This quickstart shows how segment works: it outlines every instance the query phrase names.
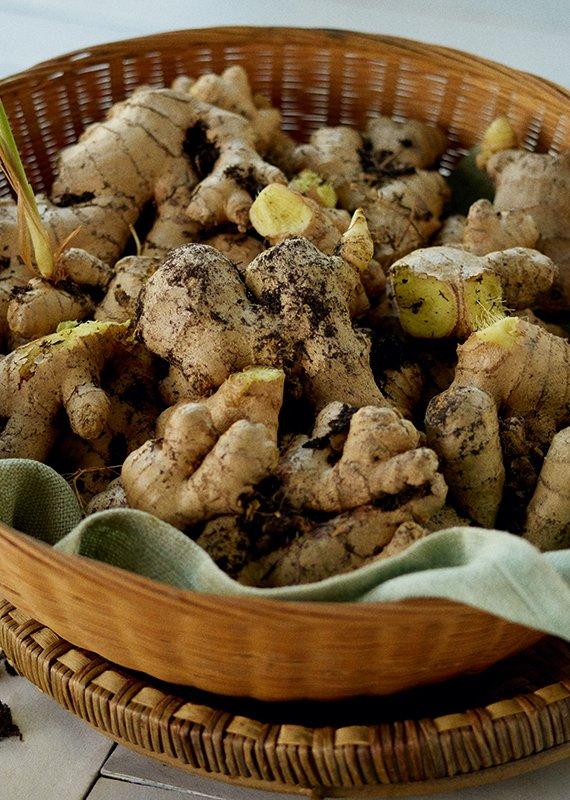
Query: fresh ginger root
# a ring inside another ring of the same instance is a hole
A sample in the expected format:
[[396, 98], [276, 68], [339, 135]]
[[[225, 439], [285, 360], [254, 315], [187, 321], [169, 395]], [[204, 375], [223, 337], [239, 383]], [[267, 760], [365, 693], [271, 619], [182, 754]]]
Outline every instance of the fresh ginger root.
[[6, 418], [7, 422], [0, 436], [0, 458], [29, 458], [45, 460], [57, 436], [56, 421], [60, 408], [65, 409], [71, 428], [80, 438], [95, 440], [105, 427], [110, 411], [110, 399], [100, 387], [100, 375], [105, 365], [115, 354], [126, 333], [125, 326], [112, 323], [87, 322], [76, 326], [68, 326], [57, 332], [18, 348], [0, 361], [0, 417]]
[[489, 200], [481, 199], [470, 207], [463, 231], [462, 242], [466, 250], [477, 255], [485, 255], [489, 253], [514, 247], [535, 248], [539, 239], [539, 232], [532, 215], [523, 210], [515, 209], [507, 211], [497, 211]]
[[444, 220], [442, 226], [433, 240], [433, 244], [437, 246], [454, 246], [462, 248], [463, 244], [463, 240], [466, 223], [466, 217], [461, 214], [453, 214]]
[[333, 403], [323, 409], [317, 418], [312, 437], [303, 436], [295, 437], [281, 459], [278, 472], [284, 488], [284, 493], [292, 508], [322, 512], [342, 511], [370, 504], [389, 510], [395, 507], [417, 521], [423, 521], [443, 505], [446, 489], [442, 476], [437, 472], [438, 462], [433, 451], [419, 446], [419, 433], [410, 422], [401, 418], [393, 409], [367, 406], [356, 410], [340, 403]]
[[289, 183], [289, 188], [306, 196], [326, 208], [335, 208], [338, 200], [334, 187], [318, 174], [311, 170], [305, 169], [296, 175]]
[[401, 325], [408, 334], [420, 338], [440, 338], [453, 337], [464, 340], [473, 332], [481, 329], [506, 315], [504, 304], [517, 310], [534, 304], [550, 289], [557, 275], [556, 267], [549, 258], [536, 251], [523, 248], [514, 248], [482, 257], [451, 247], [432, 247], [418, 250], [394, 263], [390, 269], [391, 283], [398, 308]]
[[397, 122], [385, 116], [372, 117], [368, 122], [365, 133], [365, 149], [368, 156], [373, 158], [377, 169], [387, 169], [424, 168], [432, 166], [445, 150], [447, 143], [447, 137], [441, 129], [426, 124], [417, 120], [409, 120], [402, 122]]
[[[279, 111], [268, 104], [263, 97], [253, 96], [246, 70], [242, 67], [237, 65], [227, 68], [220, 76], [212, 73], [201, 76], [195, 81], [185, 83], [184, 88], [190, 95], [219, 108], [236, 114], [243, 117], [249, 121], [255, 133], [256, 148], [264, 154], [272, 144], [275, 137], [280, 131], [281, 116]], [[177, 79], [177, 90], [183, 89], [181, 81]]]
[[96, 320], [120, 322], [126, 322], [134, 318], [138, 297], [144, 285], [157, 268], [159, 263], [156, 257], [131, 255], [123, 258], [116, 262], [113, 272], [113, 276], [108, 286], [105, 296], [97, 307], [94, 314]]
[[535, 491], [527, 509], [525, 538], [542, 550], [564, 549], [570, 546], [570, 427], [566, 427], [554, 436], [545, 458]]
[[127, 457], [121, 472], [121, 480], [129, 506], [148, 511], [182, 529], [203, 520], [240, 510], [244, 496], [274, 469], [278, 460], [277, 437], [277, 420], [283, 394], [284, 374], [278, 369], [254, 368], [230, 377], [214, 395], [199, 403], [182, 403], [169, 413], [161, 425], [161, 438], [149, 441]]
[[348, 228], [350, 217], [346, 211], [324, 207], [309, 197], [286, 186], [277, 183], [268, 186], [260, 192], [250, 208], [250, 221], [255, 230], [273, 245], [278, 244], [286, 239], [301, 236], [309, 240], [327, 255], [332, 254], [342, 233]]
[[382, 117], [370, 121], [364, 137], [349, 127], [320, 128], [311, 137], [309, 144], [299, 146], [296, 152], [297, 166], [315, 172], [334, 187], [342, 207], [352, 212], [361, 207], [367, 219], [375, 246], [375, 258], [384, 266], [422, 245], [439, 229], [441, 211], [450, 194], [445, 181], [438, 173], [426, 170], [445, 149], [446, 139], [438, 130], [416, 121], [401, 123]]
[[367, 302], [357, 269], [349, 262], [337, 256], [326, 256], [306, 240], [294, 238], [263, 252], [246, 267], [243, 281], [235, 266], [216, 250], [202, 245], [189, 245], [174, 252], [148, 281], [140, 298], [137, 322], [138, 334], [150, 350], [169, 361], [172, 369], [165, 386], [167, 402], [203, 397], [219, 387], [230, 374], [249, 365], [262, 364], [283, 368], [291, 378], [298, 380], [310, 402], [320, 408], [334, 398], [353, 405], [386, 404], [369, 369], [369, 340], [352, 326], [351, 318], [365, 310]]
[[437, 472], [437, 460], [431, 451], [417, 447], [419, 435], [410, 423], [402, 421], [394, 411], [386, 408], [366, 407], [358, 410], [339, 403], [331, 403], [317, 417], [311, 437], [295, 437], [282, 452], [277, 470], [278, 490], [268, 497], [259, 492], [246, 501], [242, 514], [214, 519], [205, 525], [197, 541], [223, 569], [245, 585], [278, 586], [312, 582], [356, 568], [369, 561], [397, 554], [426, 534], [423, 523], [443, 506], [446, 490], [442, 476]]
[[235, 264], [239, 272], [243, 275], [248, 264], [265, 249], [263, 243], [258, 239], [250, 235], [240, 233], [228, 232], [226, 233], [219, 233], [204, 240], [202, 243], [216, 249], [224, 255]]
[[6, 318], [7, 324], [12, 333], [29, 340], [39, 338], [55, 331], [60, 323], [71, 320], [80, 321], [93, 315], [95, 304], [92, 298], [92, 291], [104, 289], [111, 278], [112, 270], [104, 262], [81, 249], [73, 247], [63, 251], [57, 262], [59, 279], [49, 280], [39, 277], [31, 277], [26, 284], [14, 289], [6, 309]]
[[159, 400], [156, 371], [151, 355], [141, 346], [127, 339], [108, 360], [100, 377], [100, 387], [105, 393], [109, 402], [109, 410], [105, 424], [98, 436], [88, 441], [67, 430], [60, 435], [49, 456], [49, 463], [62, 474], [71, 475], [72, 485], [84, 505], [105, 487], [112, 475], [117, 473], [128, 454], [138, 448], [154, 436], [157, 417], [162, 407]]
[[[105, 121], [91, 125], [76, 144], [62, 151], [50, 198], [38, 197], [39, 212], [49, 240], [56, 251], [73, 234], [73, 245], [106, 264], [112, 264], [122, 253], [143, 208], [154, 201], [157, 216], [142, 248], [143, 255], [161, 257], [171, 248], [196, 239], [201, 225], [218, 225], [230, 220], [245, 230], [253, 195], [266, 184], [287, 180], [279, 170], [263, 160], [260, 151], [279, 127], [280, 116], [276, 109], [256, 110], [254, 115], [245, 101], [250, 91], [244, 71], [234, 67], [221, 76], [199, 79], [188, 94], [143, 86], [124, 102], [114, 105]], [[57, 263], [57, 274], [47, 280], [37, 279], [12, 299], [8, 325], [17, 336], [32, 338], [52, 332], [62, 320], [87, 318], [93, 314], [94, 304], [88, 282], [80, 271], [73, 276], [66, 269], [65, 254]], [[15, 261], [19, 250], [16, 205], [9, 202], [0, 203], [0, 252], [3, 260]], [[238, 114], [211, 104], [207, 97], [218, 98], [220, 83], [225, 85], [225, 100], [239, 84], [241, 95]], [[106, 283], [112, 277], [107, 266]]]
[[[35, 277], [33, 272], [23, 264], [13, 264], [12, 266], [7, 258], [4, 265], [0, 272], [0, 349], [5, 352], [11, 349], [12, 339], [14, 338], [7, 321], [7, 314], [9, 304], [17, 292], [24, 290], [30, 280]], [[3, 261], [0, 258], [0, 267]]]
[[[254, 525], [258, 528], [268, 527], [267, 515], [253, 516], [251, 521], [235, 516], [220, 517], [208, 523], [196, 541], [221, 568], [244, 585], [267, 587], [306, 584], [350, 571], [372, 560], [382, 559], [399, 553], [427, 534], [426, 530], [397, 511], [383, 512], [371, 506], [366, 507], [337, 515], [326, 521], [311, 520], [299, 515], [280, 513], [278, 535], [288, 534], [285, 543], [266, 552], [251, 539], [250, 531]], [[267, 538], [275, 538], [275, 531], [269, 530]]]
[[476, 156], [476, 163], [479, 169], [484, 169], [491, 157], [497, 153], [517, 147], [517, 136], [506, 115], [500, 115], [490, 124], [485, 131]]
[[505, 150], [492, 156], [487, 163], [487, 171], [495, 183], [494, 209], [499, 212], [524, 212], [532, 217], [541, 236], [537, 247], [557, 264], [560, 274], [554, 291], [549, 297], [548, 305], [558, 311], [570, 308], [570, 235], [568, 231], [568, 220], [570, 216], [570, 153], [566, 152], [559, 155], [532, 153], [522, 150]]
[[314, 244], [327, 255], [335, 253], [356, 266], [367, 294], [371, 298], [380, 296], [385, 288], [386, 278], [382, 267], [373, 259], [374, 245], [362, 208], [355, 211], [351, 220], [347, 212], [336, 208], [324, 207], [309, 197], [279, 184], [267, 186], [258, 196], [250, 209], [251, 222], [256, 231], [274, 245], [287, 239], [302, 236]]
[[529, 445], [544, 453], [556, 431], [570, 423], [570, 345], [565, 340], [523, 320], [514, 318], [505, 318], [486, 328], [473, 334], [458, 349], [458, 361], [454, 380], [450, 387], [431, 401], [426, 412], [426, 430], [429, 444], [440, 457], [444, 476], [460, 508], [477, 522], [488, 527], [493, 527], [503, 494], [505, 472], [500, 438], [499, 415], [505, 419], [516, 417], [522, 426]]
[[127, 508], [128, 505], [125, 493], [119, 476], [108, 483], [105, 489], [93, 496], [87, 505], [86, 510], [87, 515], [113, 508]]

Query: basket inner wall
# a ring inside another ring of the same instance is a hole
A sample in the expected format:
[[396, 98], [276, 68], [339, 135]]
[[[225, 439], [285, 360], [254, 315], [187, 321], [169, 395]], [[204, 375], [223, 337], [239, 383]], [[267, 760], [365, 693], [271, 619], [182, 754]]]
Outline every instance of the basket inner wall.
[[[401, 40], [331, 31], [226, 28], [165, 34], [98, 47], [64, 56], [0, 83], [0, 91], [35, 190], [47, 192], [52, 182], [58, 151], [76, 140], [88, 125], [101, 119], [112, 104], [127, 97], [139, 85], [168, 86], [178, 74], [196, 76], [237, 64], [245, 66], [255, 89], [282, 109], [284, 129], [301, 141], [319, 126], [345, 124], [362, 128], [368, 117], [384, 113], [398, 120], [413, 117], [444, 127], [449, 133], [449, 148], [442, 160], [442, 171], [449, 170], [463, 147], [472, 145], [495, 116], [506, 112], [526, 148], [557, 151], [570, 146], [570, 123], [562, 91], [553, 86], [522, 74], [465, 55]], [[0, 197], [10, 194], [5, 181], [0, 177]]]

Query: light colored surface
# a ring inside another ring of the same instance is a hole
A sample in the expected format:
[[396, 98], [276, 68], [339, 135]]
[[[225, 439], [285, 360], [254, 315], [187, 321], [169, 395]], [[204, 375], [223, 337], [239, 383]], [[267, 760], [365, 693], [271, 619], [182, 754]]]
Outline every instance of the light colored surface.
[[[504, 2], [460, 0], [399, 0], [303, 0], [246, 2], [199, 0], [135, 0], [0, 0], [0, 77], [61, 53], [102, 42], [177, 28], [241, 24], [347, 27], [359, 30], [405, 36], [447, 45], [482, 55], [544, 76], [565, 85], [570, 85], [568, 46], [570, 35], [570, 4], [565, 0], [508, 0]], [[24, 734], [24, 742], [14, 739], [0, 742], [0, 800], [83, 800], [110, 748], [108, 741], [65, 712], [22, 679], [0, 676], [0, 699], [9, 703]], [[97, 782], [88, 800], [186, 800], [190, 797], [229, 798], [223, 783], [194, 778], [118, 748], [106, 769], [130, 775], [138, 784], [103, 778]], [[568, 800], [570, 793], [570, 761], [503, 783], [438, 796], [443, 800]], [[247, 796], [254, 800], [258, 796], [246, 789]], [[141, 784], [154, 780], [155, 788]]]
[[81, 800], [98, 775], [99, 768], [113, 746], [111, 742], [62, 709], [23, 678], [8, 676], [0, 666], [0, 700], [8, 704], [12, 711], [14, 721], [18, 726], [23, 736], [23, 742], [16, 737], [0, 741], [0, 800]]
[[143, 800], [184, 800], [188, 800], [188, 794], [180, 792], [146, 787], [143, 791], [139, 786], [119, 781], [102, 778], [97, 783], [90, 794], [88, 796], [89, 800]]
[[178, 28], [244, 24], [350, 28], [361, 31], [399, 35], [467, 50], [542, 75], [565, 85], [570, 85], [570, 60], [567, 55], [570, 32], [570, 4], [565, 0], [465, 0], [335, 0], [247, 0], [240, 2], [233, 0], [165, 0], [158, 4], [153, 0], [99, 0], [95, 3], [84, 0], [3, 0], [0, 4], [0, 75], [6, 75], [63, 52], [102, 42]]

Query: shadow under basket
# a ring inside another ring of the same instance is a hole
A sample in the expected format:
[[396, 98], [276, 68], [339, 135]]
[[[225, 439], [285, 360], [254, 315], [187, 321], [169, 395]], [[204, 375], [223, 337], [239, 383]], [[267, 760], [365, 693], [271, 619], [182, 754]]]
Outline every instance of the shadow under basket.
[[19, 672], [63, 706], [111, 738], [144, 755], [197, 774], [246, 786], [319, 797], [402, 796], [455, 790], [521, 774], [570, 756], [570, 644], [551, 638], [479, 675], [386, 698], [363, 698], [337, 703], [300, 703], [272, 704], [215, 696], [190, 689], [164, 684], [119, 667], [91, 653], [75, 647], [8, 603], [0, 603], [0, 645]]
[[[480, 670], [539, 641], [541, 634], [464, 605], [440, 600], [417, 600], [390, 604], [292, 603], [244, 598], [224, 598], [178, 590], [88, 559], [64, 555], [4, 526], [0, 526], [0, 594], [37, 621], [23, 626], [9, 646], [16, 660], [36, 657], [28, 633], [46, 625], [67, 641], [120, 665], [164, 680], [226, 695], [247, 696], [265, 700], [331, 699], [386, 694]], [[442, 126], [450, 135], [441, 171], [451, 168], [464, 148], [473, 145], [493, 118], [506, 112], [525, 148], [556, 152], [570, 147], [569, 93], [552, 83], [460, 52], [401, 39], [336, 31], [268, 28], [223, 28], [174, 32], [110, 44], [63, 56], [0, 82], [0, 91], [36, 191], [49, 191], [59, 149], [75, 141], [87, 125], [102, 118], [110, 106], [142, 84], [165, 86], [180, 74], [198, 75], [240, 63], [247, 69], [254, 88], [282, 109], [284, 128], [301, 141], [321, 125], [349, 124], [361, 128], [369, 117], [383, 113], [401, 119], [412, 117]], [[58, 675], [62, 701], [93, 722], [96, 710], [81, 712], [85, 687], [95, 675], [86, 661], [85, 669]], [[36, 682], [51, 681], [53, 663], [66, 647], [55, 635], [48, 659], [22, 670]], [[149, 728], [134, 742], [149, 748], [155, 740], [154, 710]], [[349, 737], [350, 758], [341, 770], [368, 770], [351, 765], [360, 745]], [[211, 731], [226, 731], [227, 715], [219, 713]], [[122, 740], [114, 715], [109, 711], [108, 732]], [[305, 745], [295, 742], [296, 759], [304, 760]], [[336, 733], [335, 746], [341, 753], [345, 734]], [[130, 687], [119, 703], [131, 704]], [[286, 740], [273, 741], [278, 755]], [[171, 706], [165, 700], [156, 719]], [[0, 180], [0, 198], [9, 192]], [[107, 696], [103, 685], [95, 695]]]

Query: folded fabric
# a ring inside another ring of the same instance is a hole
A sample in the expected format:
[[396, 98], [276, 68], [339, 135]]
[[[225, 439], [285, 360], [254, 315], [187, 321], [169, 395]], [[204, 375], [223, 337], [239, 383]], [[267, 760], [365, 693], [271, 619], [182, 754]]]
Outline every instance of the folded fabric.
[[284, 600], [374, 602], [426, 597], [445, 598], [480, 608], [503, 618], [570, 640], [570, 550], [542, 554], [525, 540], [505, 532], [468, 528], [454, 528], [432, 534], [393, 558], [369, 563], [359, 569], [315, 583], [298, 586], [264, 589], [243, 586], [227, 576], [197, 544], [177, 529], [144, 512], [128, 509], [117, 509], [97, 513], [84, 519], [73, 491], [63, 478], [49, 467], [38, 462], [20, 459], [0, 460], [0, 521], [49, 544], [64, 552], [96, 559], [183, 589], [215, 594], [260, 596]]

